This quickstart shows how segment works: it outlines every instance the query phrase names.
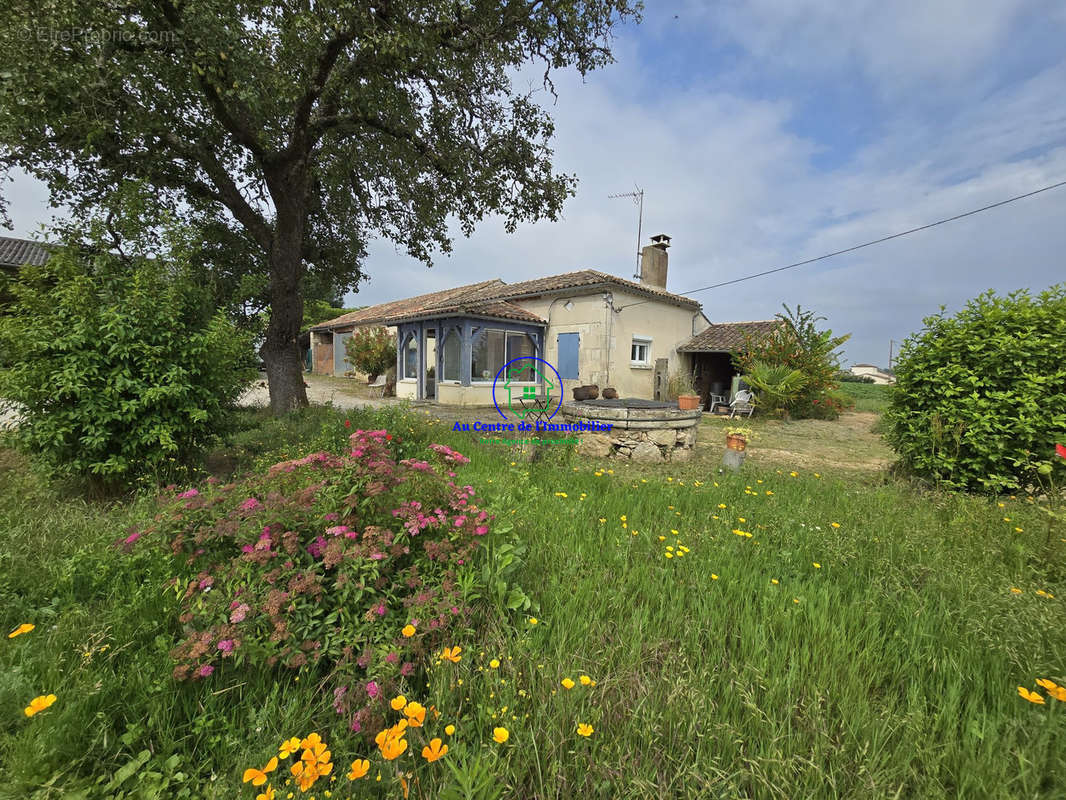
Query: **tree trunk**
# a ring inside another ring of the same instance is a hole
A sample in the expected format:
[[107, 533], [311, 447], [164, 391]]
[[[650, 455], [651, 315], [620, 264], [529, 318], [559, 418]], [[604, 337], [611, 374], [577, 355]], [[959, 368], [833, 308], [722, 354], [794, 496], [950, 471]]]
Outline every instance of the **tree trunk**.
[[298, 342], [303, 315], [302, 280], [303, 276], [302, 245], [306, 215], [298, 205], [277, 208], [274, 240], [270, 255], [270, 278], [271, 298], [270, 319], [261, 352], [267, 373], [271, 409], [276, 417], [308, 404], [303, 377], [303, 363]]

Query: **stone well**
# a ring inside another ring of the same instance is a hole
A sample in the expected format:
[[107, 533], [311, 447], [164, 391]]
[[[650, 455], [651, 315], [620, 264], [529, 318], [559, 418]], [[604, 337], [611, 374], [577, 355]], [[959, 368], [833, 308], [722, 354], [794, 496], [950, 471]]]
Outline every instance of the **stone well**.
[[701, 410], [681, 411], [676, 405], [632, 398], [565, 403], [559, 412], [566, 423], [589, 422], [593, 421], [612, 426], [608, 433], [582, 433], [577, 453], [592, 458], [611, 457], [624, 458], [643, 463], [686, 460], [691, 456], [702, 414]]

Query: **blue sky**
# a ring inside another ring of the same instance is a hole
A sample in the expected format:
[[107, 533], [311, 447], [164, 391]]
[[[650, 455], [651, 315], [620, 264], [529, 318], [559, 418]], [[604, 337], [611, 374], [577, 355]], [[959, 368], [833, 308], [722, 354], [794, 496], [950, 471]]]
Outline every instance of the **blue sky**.
[[[348, 301], [359, 306], [491, 277], [512, 281], [588, 267], [630, 278], [635, 266], [636, 206], [608, 194], [645, 189], [644, 238], [661, 231], [672, 236], [668, 288], [680, 292], [790, 263], [986, 205], [1066, 178], [1066, 3], [1016, 0], [757, 0], [713, 2], [651, 0], [642, 24], [621, 27], [614, 44], [617, 63], [582, 80], [572, 73], [557, 76], [558, 102], [543, 98], [556, 121], [555, 151], [558, 168], [578, 175], [579, 187], [559, 222], [528, 225], [509, 236], [498, 219], [486, 220], [471, 239], [457, 238], [453, 253], [428, 269], [384, 242], [374, 242], [365, 268], [370, 278]], [[796, 302], [822, 313], [835, 333], [851, 332], [845, 361], [886, 364], [890, 339], [902, 340], [943, 304], [953, 311], [983, 290], [1042, 289], [1066, 278], [1066, 192], [1066, 187], [958, 222], [784, 273], [694, 295], [712, 321], [763, 319]], [[27, 235], [51, 216], [44, 189], [21, 175], [8, 190], [17, 235]], [[533, 70], [515, 81], [520, 89], [536, 79]]]

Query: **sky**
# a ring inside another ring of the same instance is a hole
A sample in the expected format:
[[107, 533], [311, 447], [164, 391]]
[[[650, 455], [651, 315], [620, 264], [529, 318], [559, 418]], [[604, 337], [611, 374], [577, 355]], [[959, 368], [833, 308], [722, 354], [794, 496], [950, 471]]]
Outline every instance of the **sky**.
[[[469, 239], [457, 235], [453, 252], [428, 268], [385, 241], [372, 242], [365, 268], [370, 278], [346, 298], [349, 306], [366, 305], [495, 277], [511, 282], [590, 267], [631, 279], [636, 268], [637, 205], [608, 195], [644, 189], [643, 243], [658, 232], [672, 236], [667, 289], [681, 293], [824, 254], [954, 215], [1066, 180], [1066, 4], [1056, 0], [777, 0], [649, 0], [642, 23], [620, 26], [612, 46], [616, 62], [585, 77], [563, 72], [554, 78], [558, 97], [541, 96], [557, 127], [553, 143], [557, 169], [576, 175], [580, 183], [559, 221], [525, 225], [508, 235], [499, 219], [486, 219]], [[1041, 290], [1066, 279], [1066, 186], [942, 226], [799, 268], [692, 295], [713, 323], [772, 318], [786, 304], [815, 310], [836, 334], [851, 333], [842, 361], [887, 366], [890, 346], [921, 329], [923, 318], [945, 307], [952, 314], [983, 291]], [[45, 187], [20, 174], [6, 189], [16, 236], [29, 236], [54, 214]], [[516, 79], [516, 89], [528, 89], [533, 71]]]

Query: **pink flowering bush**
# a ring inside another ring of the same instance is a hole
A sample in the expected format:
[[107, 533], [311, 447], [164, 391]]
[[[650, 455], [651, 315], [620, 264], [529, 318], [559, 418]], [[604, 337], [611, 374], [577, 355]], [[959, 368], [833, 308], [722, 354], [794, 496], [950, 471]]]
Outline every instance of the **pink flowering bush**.
[[[154, 545], [167, 548], [179, 573], [170, 583], [179, 596], [183, 635], [172, 651], [176, 680], [216, 680], [220, 670], [259, 669], [315, 670], [329, 681], [334, 708], [347, 719], [352, 729], [372, 735], [383, 727], [385, 698], [393, 696], [401, 679], [414, 675], [429, 654], [437, 653], [470, 616], [457, 587], [458, 572], [469, 561], [492, 519], [478, 504], [473, 488], [455, 481], [455, 470], [469, 459], [442, 444], [430, 446], [429, 461], [396, 457], [396, 444], [385, 430], [356, 430], [344, 456], [321, 452], [274, 465], [264, 474], [226, 486], [212, 479], [199, 488], [171, 488], [152, 524], [117, 541], [124, 550]], [[409, 624], [416, 632], [410, 637], [402, 632]]]

